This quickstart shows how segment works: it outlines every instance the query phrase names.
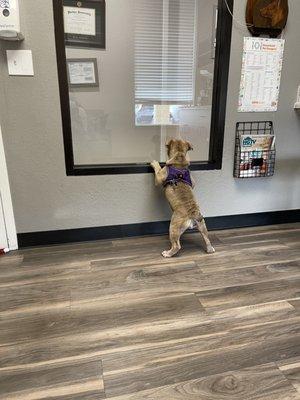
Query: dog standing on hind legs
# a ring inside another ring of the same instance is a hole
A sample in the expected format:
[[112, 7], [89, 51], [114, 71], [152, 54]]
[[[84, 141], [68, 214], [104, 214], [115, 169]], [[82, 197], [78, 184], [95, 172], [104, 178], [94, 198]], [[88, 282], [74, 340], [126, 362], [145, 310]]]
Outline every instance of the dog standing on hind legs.
[[155, 185], [164, 185], [166, 197], [173, 211], [169, 231], [169, 235], [172, 249], [163, 251], [162, 254], [165, 257], [172, 257], [181, 249], [180, 240], [181, 235], [190, 227], [196, 225], [203, 238], [205, 245], [206, 253], [214, 253], [215, 251], [210, 241], [205, 222], [193, 193], [194, 183], [189, 171], [188, 167], [190, 163], [187, 158], [187, 152], [193, 149], [190, 143], [179, 139], [171, 139], [166, 143], [168, 158], [165, 166], [162, 169], [158, 161], [153, 161], [151, 165], [155, 173]]

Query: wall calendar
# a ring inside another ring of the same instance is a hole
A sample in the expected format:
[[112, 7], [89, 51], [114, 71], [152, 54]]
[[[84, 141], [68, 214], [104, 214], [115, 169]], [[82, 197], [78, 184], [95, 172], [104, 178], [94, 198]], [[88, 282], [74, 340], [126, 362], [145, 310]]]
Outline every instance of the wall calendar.
[[257, 38], [253, 37], [245, 37], [243, 54], [241, 78], [238, 111], [241, 112], [272, 112], [277, 111], [280, 86], [281, 75], [283, 59], [284, 43], [284, 39]]

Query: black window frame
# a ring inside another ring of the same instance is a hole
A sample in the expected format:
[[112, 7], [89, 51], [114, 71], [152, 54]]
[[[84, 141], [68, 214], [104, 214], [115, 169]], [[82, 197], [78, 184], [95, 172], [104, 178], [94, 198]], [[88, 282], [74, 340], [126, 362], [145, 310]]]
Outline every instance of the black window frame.
[[[209, 161], [192, 161], [190, 167], [191, 170], [220, 170], [222, 166], [225, 123], [228, 80], [230, 59], [232, 27], [232, 17], [229, 11], [229, 8], [232, 13], [234, 0], [218, 0], [218, 18], [216, 40], [213, 93], [209, 155]], [[63, 134], [65, 158], [66, 172], [68, 176], [81, 175], [129, 174], [134, 173], [149, 173], [153, 171], [149, 163], [106, 164], [76, 165], [74, 161], [73, 142], [72, 135], [67, 68], [65, 45], [65, 40], [63, 10], [63, 0], [53, 0], [54, 22], [57, 62], [61, 109]], [[99, 0], [88, 0], [96, 2]]]

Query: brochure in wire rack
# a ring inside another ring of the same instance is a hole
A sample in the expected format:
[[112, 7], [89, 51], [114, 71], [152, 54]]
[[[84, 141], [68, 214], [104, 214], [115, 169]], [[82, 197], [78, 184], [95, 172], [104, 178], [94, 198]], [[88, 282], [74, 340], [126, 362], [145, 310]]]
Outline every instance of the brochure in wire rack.
[[270, 176], [274, 175], [275, 155], [275, 136], [272, 130], [269, 134], [251, 133], [251, 131], [244, 132], [237, 132], [236, 141], [236, 148], [235, 161], [234, 176], [238, 178], [248, 178]]

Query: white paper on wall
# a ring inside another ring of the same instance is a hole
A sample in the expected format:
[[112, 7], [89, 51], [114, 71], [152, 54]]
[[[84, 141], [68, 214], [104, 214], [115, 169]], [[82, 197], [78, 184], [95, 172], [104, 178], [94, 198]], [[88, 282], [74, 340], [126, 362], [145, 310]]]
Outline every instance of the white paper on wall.
[[243, 54], [241, 78], [238, 111], [241, 112], [270, 112], [277, 111], [280, 85], [284, 46], [284, 39], [279, 39], [245, 37]]
[[95, 9], [87, 8], [83, 8], [64, 6], [64, 25], [65, 33], [72, 34], [86, 35], [95, 36], [96, 34], [96, 18]]

